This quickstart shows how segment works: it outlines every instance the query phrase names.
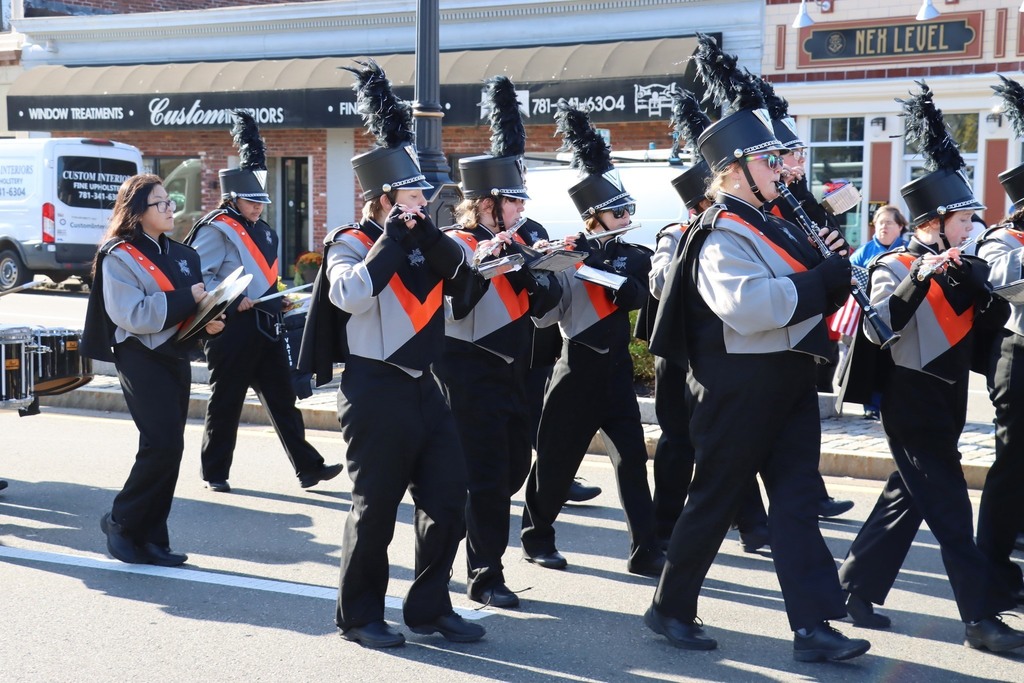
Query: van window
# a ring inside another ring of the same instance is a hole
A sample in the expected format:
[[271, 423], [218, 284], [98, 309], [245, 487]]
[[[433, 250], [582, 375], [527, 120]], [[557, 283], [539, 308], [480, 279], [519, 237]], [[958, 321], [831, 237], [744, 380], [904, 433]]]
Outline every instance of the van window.
[[58, 181], [57, 193], [59, 200], [69, 207], [111, 210], [115, 201], [118, 189], [125, 180], [138, 172], [135, 162], [128, 160], [81, 156], [60, 156], [57, 161]]

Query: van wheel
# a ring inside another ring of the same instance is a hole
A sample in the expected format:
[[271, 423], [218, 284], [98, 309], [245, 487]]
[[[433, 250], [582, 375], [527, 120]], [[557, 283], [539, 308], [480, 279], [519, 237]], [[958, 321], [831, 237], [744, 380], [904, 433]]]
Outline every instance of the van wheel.
[[29, 281], [31, 275], [15, 251], [9, 249], [0, 251], [0, 291], [5, 291]]

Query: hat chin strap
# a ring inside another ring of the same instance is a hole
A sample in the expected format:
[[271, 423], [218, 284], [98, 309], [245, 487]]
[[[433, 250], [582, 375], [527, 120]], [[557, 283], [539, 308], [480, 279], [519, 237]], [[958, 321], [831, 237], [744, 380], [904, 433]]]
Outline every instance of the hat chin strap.
[[764, 197], [753, 178], [750, 172], [745, 159], [741, 159], [739, 162], [740, 166], [752, 192], [757, 199], [763, 203], [767, 203], [768, 200]]

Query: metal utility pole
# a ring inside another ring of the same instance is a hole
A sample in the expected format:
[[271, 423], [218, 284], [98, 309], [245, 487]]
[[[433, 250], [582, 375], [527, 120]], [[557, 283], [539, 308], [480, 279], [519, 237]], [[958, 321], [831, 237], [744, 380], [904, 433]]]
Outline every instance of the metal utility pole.
[[444, 114], [440, 105], [439, 42], [439, 0], [417, 0], [416, 68], [413, 113], [415, 121], [416, 145], [421, 168], [428, 182], [434, 186], [434, 195], [430, 197], [428, 211], [437, 226], [454, 224], [454, 208], [461, 199], [461, 194], [452, 180], [448, 163], [442, 149], [442, 121]]

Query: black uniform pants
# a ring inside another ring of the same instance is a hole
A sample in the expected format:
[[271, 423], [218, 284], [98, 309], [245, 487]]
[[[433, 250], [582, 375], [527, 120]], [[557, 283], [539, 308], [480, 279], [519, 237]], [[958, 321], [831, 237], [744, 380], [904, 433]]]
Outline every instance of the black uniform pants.
[[[682, 511], [693, 475], [694, 463], [694, 452], [689, 433], [689, 413], [686, 378], [686, 369], [661, 357], [655, 357], [656, 388], [655, 393], [655, 410], [661, 433], [654, 457], [654, 504], [658, 539], [668, 540]], [[753, 531], [767, 524], [767, 515], [756, 479], [748, 485], [734, 524], [742, 532]]]
[[127, 535], [139, 543], [151, 542], [161, 547], [170, 547], [167, 522], [172, 503], [184, 447], [183, 434], [187, 418], [191, 381], [189, 360], [176, 358], [147, 348], [137, 340], [130, 338], [114, 347], [115, 364], [125, 400], [139, 432], [139, 445], [134, 464], [122, 489], [114, 499], [111, 513], [114, 520], [123, 527]]
[[207, 481], [228, 480], [235, 448], [239, 423], [247, 389], [252, 386], [267, 412], [297, 476], [317, 471], [324, 463], [323, 458], [305, 438], [305, 430], [300, 411], [296, 407], [296, 398], [286, 351], [281, 338], [274, 342], [258, 330], [256, 308], [230, 316], [223, 332], [205, 343], [210, 377], [211, 393], [207, 409], [201, 457], [203, 479]]
[[813, 627], [825, 620], [842, 618], [847, 615], [834, 561], [819, 531], [817, 516], [820, 440], [820, 421], [817, 403], [815, 363], [811, 357], [794, 351], [768, 354], [707, 354], [693, 362], [689, 384], [694, 400], [689, 432], [695, 449], [695, 469], [689, 497], [671, 537], [666, 566], [655, 594], [654, 605], [665, 615], [690, 622], [697, 614], [697, 603], [703, 581], [756, 473], [760, 473], [770, 501], [768, 520], [774, 563], [792, 630]]
[[655, 548], [653, 505], [646, 470], [647, 455], [640, 415], [632, 380], [632, 362], [626, 347], [615, 348], [604, 354], [568, 339], [555, 366], [545, 399], [539, 427], [537, 456], [527, 479], [521, 537], [524, 552], [533, 555], [555, 551], [555, 533], [553, 525], [566, 499], [568, 491], [593, 436], [599, 429], [603, 433], [616, 476], [620, 498], [630, 536], [630, 560], [641, 559]]
[[414, 502], [415, 556], [414, 579], [404, 602], [404, 621], [411, 626], [424, 624], [452, 611], [448, 583], [455, 555], [465, 533], [466, 473], [455, 423], [434, 376], [427, 372], [415, 379], [397, 367], [382, 362], [351, 356], [347, 359], [338, 396], [338, 409], [349, 474], [352, 481], [351, 508], [345, 521], [336, 623], [343, 630], [382, 619], [389, 576], [388, 547], [392, 539], [399, 506], [407, 489]]
[[993, 347], [987, 377], [990, 398], [995, 408], [995, 459], [986, 478], [980, 503], [977, 533], [977, 546], [996, 567], [1001, 577], [1013, 591], [1024, 589], [1021, 568], [1010, 559], [1016, 536], [1024, 527], [1024, 337], [1004, 329], [1001, 341]]
[[495, 354], [463, 341], [447, 339], [443, 358], [433, 366], [442, 383], [457, 426], [466, 463], [468, 482], [466, 522], [468, 589], [476, 594], [504, 581], [502, 557], [508, 546], [511, 496], [522, 487], [530, 467], [532, 448], [529, 428], [530, 420], [525, 392], [524, 362], [509, 363]]
[[881, 403], [882, 422], [898, 472], [891, 475], [871, 514], [852, 544], [840, 573], [844, 589], [875, 604], [883, 604], [908, 553], [922, 520], [926, 522], [939, 544], [942, 558], [963, 622], [990, 617], [1014, 605], [1006, 586], [997, 579], [994, 567], [979, 550], [974, 541], [972, 509], [957, 446], [966, 419], [967, 397], [967, 376], [952, 385], [925, 373], [896, 366], [891, 372]]

